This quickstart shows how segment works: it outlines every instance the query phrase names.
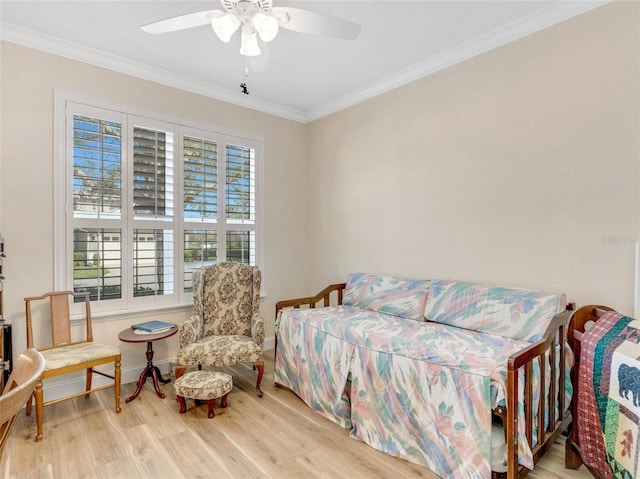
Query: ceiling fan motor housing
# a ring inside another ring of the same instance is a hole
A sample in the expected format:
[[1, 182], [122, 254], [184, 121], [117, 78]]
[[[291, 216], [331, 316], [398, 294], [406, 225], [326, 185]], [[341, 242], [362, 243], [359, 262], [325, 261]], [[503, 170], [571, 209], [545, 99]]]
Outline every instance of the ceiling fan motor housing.
[[244, 20], [251, 19], [257, 12], [270, 12], [272, 7], [272, 0], [221, 0], [221, 2], [226, 11], [237, 15]]

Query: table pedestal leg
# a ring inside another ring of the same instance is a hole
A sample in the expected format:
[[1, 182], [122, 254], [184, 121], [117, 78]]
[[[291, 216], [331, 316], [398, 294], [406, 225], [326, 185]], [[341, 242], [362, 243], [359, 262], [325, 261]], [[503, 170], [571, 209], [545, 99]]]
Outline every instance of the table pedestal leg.
[[152, 361], [154, 353], [152, 346], [152, 341], [147, 341], [147, 350], [146, 354], [147, 362], [147, 366], [142, 372], [137, 383], [137, 388], [133, 395], [132, 395], [126, 399], [126, 403], [133, 401], [138, 396], [148, 377], [152, 377], [156, 394], [164, 400], [165, 396], [160, 389], [159, 382], [166, 384], [172, 380], [163, 378], [158, 367], [154, 366]]

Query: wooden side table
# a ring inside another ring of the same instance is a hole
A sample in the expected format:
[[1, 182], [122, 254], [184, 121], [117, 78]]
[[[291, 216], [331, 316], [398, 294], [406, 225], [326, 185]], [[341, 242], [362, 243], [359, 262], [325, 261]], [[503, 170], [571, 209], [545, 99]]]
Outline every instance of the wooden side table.
[[147, 364], [146, 368], [142, 371], [137, 384], [137, 388], [133, 395], [126, 399], [126, 403], [133, 401], [139, 394], [148, 377], [152, 377], [155, 390], [158, 397], [164, 399], [165, 395], [160, 389], [159, 382], [166, 384], [172, 380], [163, 378], [158, 367], [153, 365], [153, 357], [154, 353], [152, 345], [153, 341], [161, 340], [176, 334], [178, 330], [178, 326], [174, 324], [170, 330], [162, 332], [149, 334], [137, 334], [131, 327], [120, 332], [118, 336], [121, 341], [125, 342], [136, 343], [147, 342], [147, 350], [146, 352]]

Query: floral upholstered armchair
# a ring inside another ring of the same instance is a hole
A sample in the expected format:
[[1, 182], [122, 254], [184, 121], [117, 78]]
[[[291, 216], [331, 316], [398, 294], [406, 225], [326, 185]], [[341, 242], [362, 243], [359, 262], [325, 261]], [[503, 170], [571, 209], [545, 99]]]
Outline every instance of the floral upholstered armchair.
[[260, 386], [264, 370], [263, 353], [264, 331], [264, 320], [259, 311], [261, 272], [257, 267], [235, 262], [220, 262], [193, 273], [194, 301], [193, 315], [180, 326], [180, 349], [177, 356], [176, 378], [180, 377], [189, 365], [221, 367], [242, 363], [252, 363], [258, 373], [256, 388], [258, 395], [263, 396]]

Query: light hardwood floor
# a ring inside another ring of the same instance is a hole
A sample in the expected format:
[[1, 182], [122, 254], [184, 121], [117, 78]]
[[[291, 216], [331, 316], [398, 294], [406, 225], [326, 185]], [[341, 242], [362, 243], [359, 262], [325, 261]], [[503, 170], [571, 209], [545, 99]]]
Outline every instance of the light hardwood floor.
[[[157, 398], [149, 379], [139, 397], [128, 405], [123, 400], [135, 391], [135, 384], [124, 385], [122, 389], [122, 411], [117, 415], [113, 409], [112, 390], [101, 391], [87, 399], [81, 397], [45, 408], [44, 440], [35, 443], [35, 412], [29, 417], [21, 413], [0, 462], [0, 478], [34, 478], [256, 478], [438, 478], [425, 468], [381, 453], [361, 442], [348, 437], [348, 431], [314, 413], [289, 390], [275, 387], [273, 380], [273, 351], [267, 351], [265, 376], [263, 380], [264, 398], [258, 398], [254, 392], [255, 374], [250, 367], [240, 366], [224, 369], [233, 375], [234, 383], [227, 410], [216, 407], [215, 419], [207, 419], [207, 405], [196, 407], [192, 401], [187, 402], [187, 413], [179, 414], [171, 382], [163, 387], [167, 399]], [[564, 444], [557, 443], [528, 476], [533, 479], [586, 479], [591, 477], [583, 466], [577, 471], [564, 469]]]

